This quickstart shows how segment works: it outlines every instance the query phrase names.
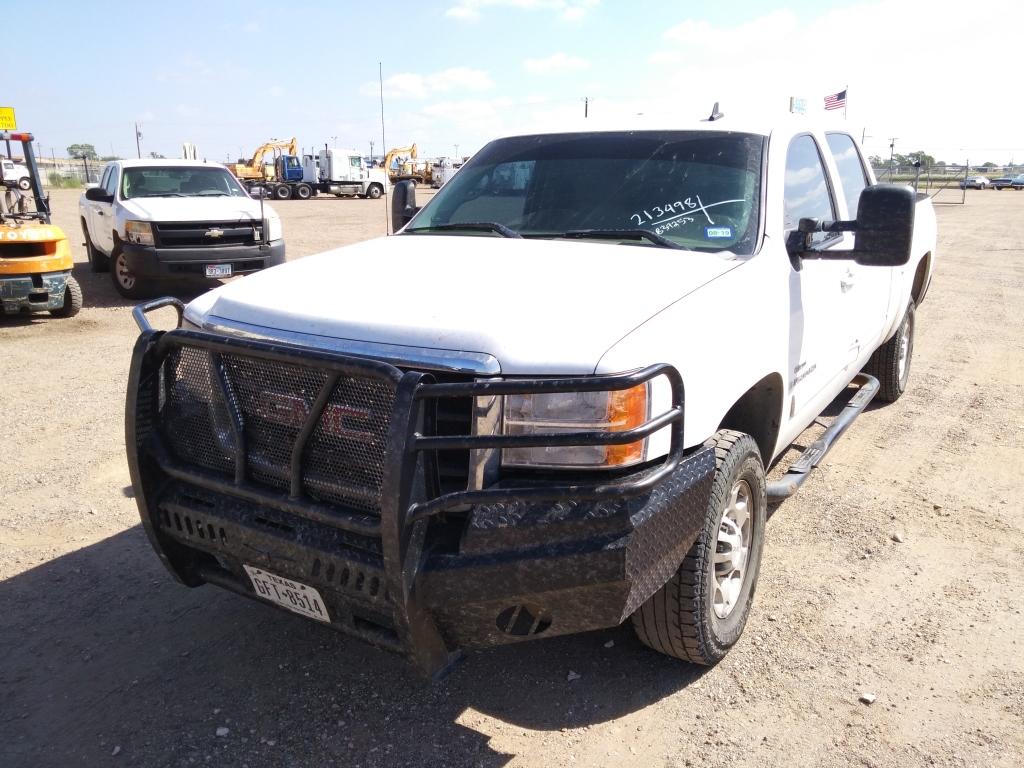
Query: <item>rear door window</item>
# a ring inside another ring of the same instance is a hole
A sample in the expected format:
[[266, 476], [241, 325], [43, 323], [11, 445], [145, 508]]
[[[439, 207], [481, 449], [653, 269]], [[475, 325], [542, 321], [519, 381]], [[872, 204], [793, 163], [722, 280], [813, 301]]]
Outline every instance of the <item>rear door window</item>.
[[852, 219], [856, 217], [860, 196], [868, 182], [862, 159], [853, 140], [849, 135], [840, 133], [828, 133], [826, 138], [838, 171], [845, 198], [847, 209], [842, 216], [847, 219]]

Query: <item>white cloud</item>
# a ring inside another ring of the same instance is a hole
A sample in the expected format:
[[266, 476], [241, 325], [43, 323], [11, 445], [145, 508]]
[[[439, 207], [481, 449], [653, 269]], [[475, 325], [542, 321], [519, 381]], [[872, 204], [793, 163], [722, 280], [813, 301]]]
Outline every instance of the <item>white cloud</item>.
[[491, 7], [508, 7], [529, 10], [544, 10], [556, 13], [563, 21], [574, 22], [583, 19], [589, 11], [599, 4], [601, 0], [457, 0], [456, 4], [448, 8], [445, 12], [447, 16], [464, 21], [479, 21], [483, 9]]
[[[384, 94], [386, 98], [403, 99], [423, 99], [441, 93], [456, 91], [485, 91], [494, 87], [494, 82], [486, 71], [462, 67], [456, 67], [430, 74], [408, 73], [401, 73], [390, 76], [384, 80]], [[365, 83], [361, 89], [364, 95], [375, 96], [379, 93], [379, 83]]]
[[529, 72], [535, 74], [547, 74], [559, 72], [581, 71], [589, 68], [590, 62], [583, 58], [572, 56], [563, 52], [559, 52], [545, 58], [536, 59], [532, 58], [526, 59], [523, 63], [524, 68]]

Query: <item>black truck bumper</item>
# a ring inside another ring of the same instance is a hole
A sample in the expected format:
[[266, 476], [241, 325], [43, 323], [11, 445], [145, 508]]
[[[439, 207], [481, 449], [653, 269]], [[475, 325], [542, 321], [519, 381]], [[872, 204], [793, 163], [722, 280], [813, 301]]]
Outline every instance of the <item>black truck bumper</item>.
[[[433, 383], [430, 374], [402, 371], [382, 362], [177, 329], [167, 333], [144, 331], [134, 351], [127, 403], [126, 440], [133, 485], [144, 528], [165, 565], [185, 585], [215, 584], [257, 598], [250, 572], [256, 567], [317, 591], [332, 627], [409, 656], [429, 675], [444, 671], [461, 649], [616, 626], [669, 579], [702, 528], [716, 462], [707, 447], [685, 455], [682, 449], [682, 388], [675, 370], [664, 365], [617, 377]], [[436, 452], [470, 444], [473, 450], [544, 442], [543, 436], [438, 435], [430, 409], [438, 399], [586, 388], [623, 389], [660, 375], [670, 379], [674, 393], [672, 409], [635, 430], [614, 435], [581, 432], [559, 437], [561, 444], [625, 444], [664, 428], [672, 431], [672, 449], [662, 462], [597, 483], [499, 482], [485, 489], [438, 494], [429, 480]], [[380, 466], [371, 504], [353, 490], [350, 466], [319, 471], [350, 448], [353, 465], [376, 452]], [[381, 396], [383, 443], [371, 437], [369, 414]], [[283, 462], [281, 472], [271, 467], [275, 449]]]
[[222, 246], [205, 248], [167, 248], [126, 244], [122, 248], [129, 269], [135, 274], [144, 278], [172, 278], [205, 277], [206, 265], [232, 265], [232, 275], [246, 274], [284, 263], [285, 259], [285, 244], [282, 239], [268, 244], [265, 248], [259, 245]]

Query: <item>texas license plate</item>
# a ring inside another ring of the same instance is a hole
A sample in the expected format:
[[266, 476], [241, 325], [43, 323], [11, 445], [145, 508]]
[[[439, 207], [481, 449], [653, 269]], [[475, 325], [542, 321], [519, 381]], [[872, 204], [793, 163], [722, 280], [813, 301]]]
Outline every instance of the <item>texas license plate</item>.
[[312, 587], [249, 565], [243, 565], [256, 593], [260, 597], [301, 615], [330, 624], [330, 619], [323, 600], [317, 590]]
[[230, 277], [232, 274], [232, 264], [224, 264], [220, 265], [205, 265], [205, 275], [209, 278], [215, 278]]

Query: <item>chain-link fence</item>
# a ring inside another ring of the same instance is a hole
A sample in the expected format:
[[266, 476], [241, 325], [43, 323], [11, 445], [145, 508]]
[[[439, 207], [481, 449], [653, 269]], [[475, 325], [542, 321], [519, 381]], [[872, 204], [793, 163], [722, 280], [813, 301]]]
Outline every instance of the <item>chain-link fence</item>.
[[80, 187], [90, 183], [98, 183], [106, 163], [100, 160], [90, 161], [56, 158], [38, 158], [38, 164], [43, 185], [56, 188], [65, 187]]

